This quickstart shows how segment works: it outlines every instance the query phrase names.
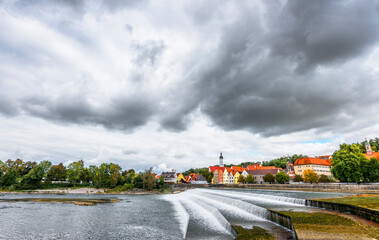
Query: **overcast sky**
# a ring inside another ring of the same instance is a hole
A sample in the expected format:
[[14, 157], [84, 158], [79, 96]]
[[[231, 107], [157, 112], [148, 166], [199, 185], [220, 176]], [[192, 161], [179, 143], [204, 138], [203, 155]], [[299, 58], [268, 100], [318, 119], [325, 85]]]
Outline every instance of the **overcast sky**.
[[310, 156], [332, 154], [343, 141], [350, 143], [379, 136], [379, 1], [201, 1], [123, 1], [119, 0], [89, 1], [33, 1], [0, 1], [0, 160], [20, 158], [34, 161], [49, 160], [56, 164], [83, 159], [87, 165], [108, 162], [118, 163], [125, 169], [133, 168], [139, 170], [154, 166], [156, 172], [174, 167], [178, 171], [217, 164], [219, 152], [224, 152], [224, 162], [237, 164], [243, 161], [264, 161], [290, 154], [305, 154]]

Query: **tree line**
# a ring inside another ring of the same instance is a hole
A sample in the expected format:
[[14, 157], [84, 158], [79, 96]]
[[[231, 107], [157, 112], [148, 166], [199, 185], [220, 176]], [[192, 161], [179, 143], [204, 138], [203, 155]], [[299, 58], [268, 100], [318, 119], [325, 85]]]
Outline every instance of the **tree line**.
[[120, 191], [125, 191], [137, 188], [150, 190], [155, 189], [163, 189], [165, 185], [163, 177], [157, 180], [152, 172], [151, 168], [137, 174], [134, 169], [124, 170], [118, 164], [112, 163], [103, 163], [98, 166], [92, 165], [85, 167], [83, 160], [70, 163], [67, 167], [61, 163], [54, 165], [49, 161], [42, 161], [39, 163], [18, 159], [16, 160], [8, 160], [4, 162], [0, 161], [0, 188], [12, 190], [21, 189], [26, 189], [47, 188], [61, 186], [93, 186], [97, 188], [116, 188]]

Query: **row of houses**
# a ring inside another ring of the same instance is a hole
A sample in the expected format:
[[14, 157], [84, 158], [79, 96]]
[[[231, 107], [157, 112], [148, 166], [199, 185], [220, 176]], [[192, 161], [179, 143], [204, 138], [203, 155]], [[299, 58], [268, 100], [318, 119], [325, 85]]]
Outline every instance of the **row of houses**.
[[172, 184], [178, 183], [195, 184], [206, 184], [208, 183], [205, 178], [205, 177], [200, 174], [192, 173], [188, 176], [185, 176], [181, 173], [176, 173], [176, 172], [173, 168], [171, 172], [162, 172], [162, 174], [160, 175], [155, 175], [156, 179], [159, 179], [161, 175], [162, 177], [163, 175], [164, 181], [165, 183]]
[[271, 166], [262, 166], [259, 164], [255, 164], [253, 165], [249, 165], [245, 167], [235, 166], [228, 167], [210, 166], [209, 171], [213, 173], [212, 184], [238, 184], [238, 179], [240, 175], [244, 176], [246, 178], [249, 174], [254, 176], [254, 183], [263, 183], [263, 177], [268, 173], [275, 175], [279, 172], [284, 170], [282, 168], [278, 168]]

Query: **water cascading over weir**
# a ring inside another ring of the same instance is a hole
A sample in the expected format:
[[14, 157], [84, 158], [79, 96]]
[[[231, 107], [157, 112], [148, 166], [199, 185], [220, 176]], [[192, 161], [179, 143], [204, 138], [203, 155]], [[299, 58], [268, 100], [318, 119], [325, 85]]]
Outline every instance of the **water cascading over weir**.
[[230, 235], [231, 239], [236, 237], [236, 232], [225, 216], [232, 215], [237, 218], [242, 219], [247, 222], [264, 223], [279, 226], [286, 229], [292, 233], [292, 239], [297, 239], [296, 234], [293, 228], [292, 222], [290, 218], [281, 214], [253, 204], [252, 202], [268, 202], [274, 206], [305, 206], [305, 200], [271, 195], [245, 193], [219, 190], [194, 189], [189, 191], [174, 195], [165, 195], [164, 198], [172, 203], [177, 214], [181, 229], [184, 239], [187, 236], [188, 226], [191, 219], [201, 223], [203, 227], [223, 235]]

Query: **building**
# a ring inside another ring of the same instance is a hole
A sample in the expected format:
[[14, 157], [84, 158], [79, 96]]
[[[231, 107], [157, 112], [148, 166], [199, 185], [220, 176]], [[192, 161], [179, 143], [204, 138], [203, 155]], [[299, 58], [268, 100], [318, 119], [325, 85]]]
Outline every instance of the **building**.
[[177, 183], [186, 183], [185, 177], [184, 177], [182, 173], [178, 173], [180, 174], [177, 174]]
[[271, 168], [267, 169], [267, 168], [266, 169], [250, 170], [244, 170], [242, 173], [242, 175], [246, 178], [249, 174], [253, 175], [254, 179], [254, 183], [256, 183], [260, 184], [264, 183], [263, 177], [268, 173], [270, 173], [274, 176], [282, 170], [281, 168]]
[[200, 175], [199, 175], [197, 179], [192, 182], [192, 184], [208, 184], [208, 183], [205, 178], [204, 176]]
[[172, 184], [177, 183], [177, 179], [176, 172], [174, 171], [170, 172], [162, 172], [161, 176], [163, 176], [165, 184], [166, 183]]
[[373, 152], [370, 144], [367, 140], [366, 138], [365, 149], [366, 147], [366, 153], [364, 155], [367, 159], [371, 159], [373, 157], [377, 159], [379, 162], [379, 152]]
[[294, 166], [295, 174], [303, 176], [304, 171], [309, 169], [312, 170], [319, 175], [323, 174], [327, 176], [332, 176], [331, 169], [331, 160], [329, 159], [314, 158], [306, 157], [302, 157], [304, 158], [300, 158], [295, 161]]
[[220, 167], [224, 167], [223, 161], [223, 157], [221, 152], [220, 154], [219, 159], [219, 165]]

